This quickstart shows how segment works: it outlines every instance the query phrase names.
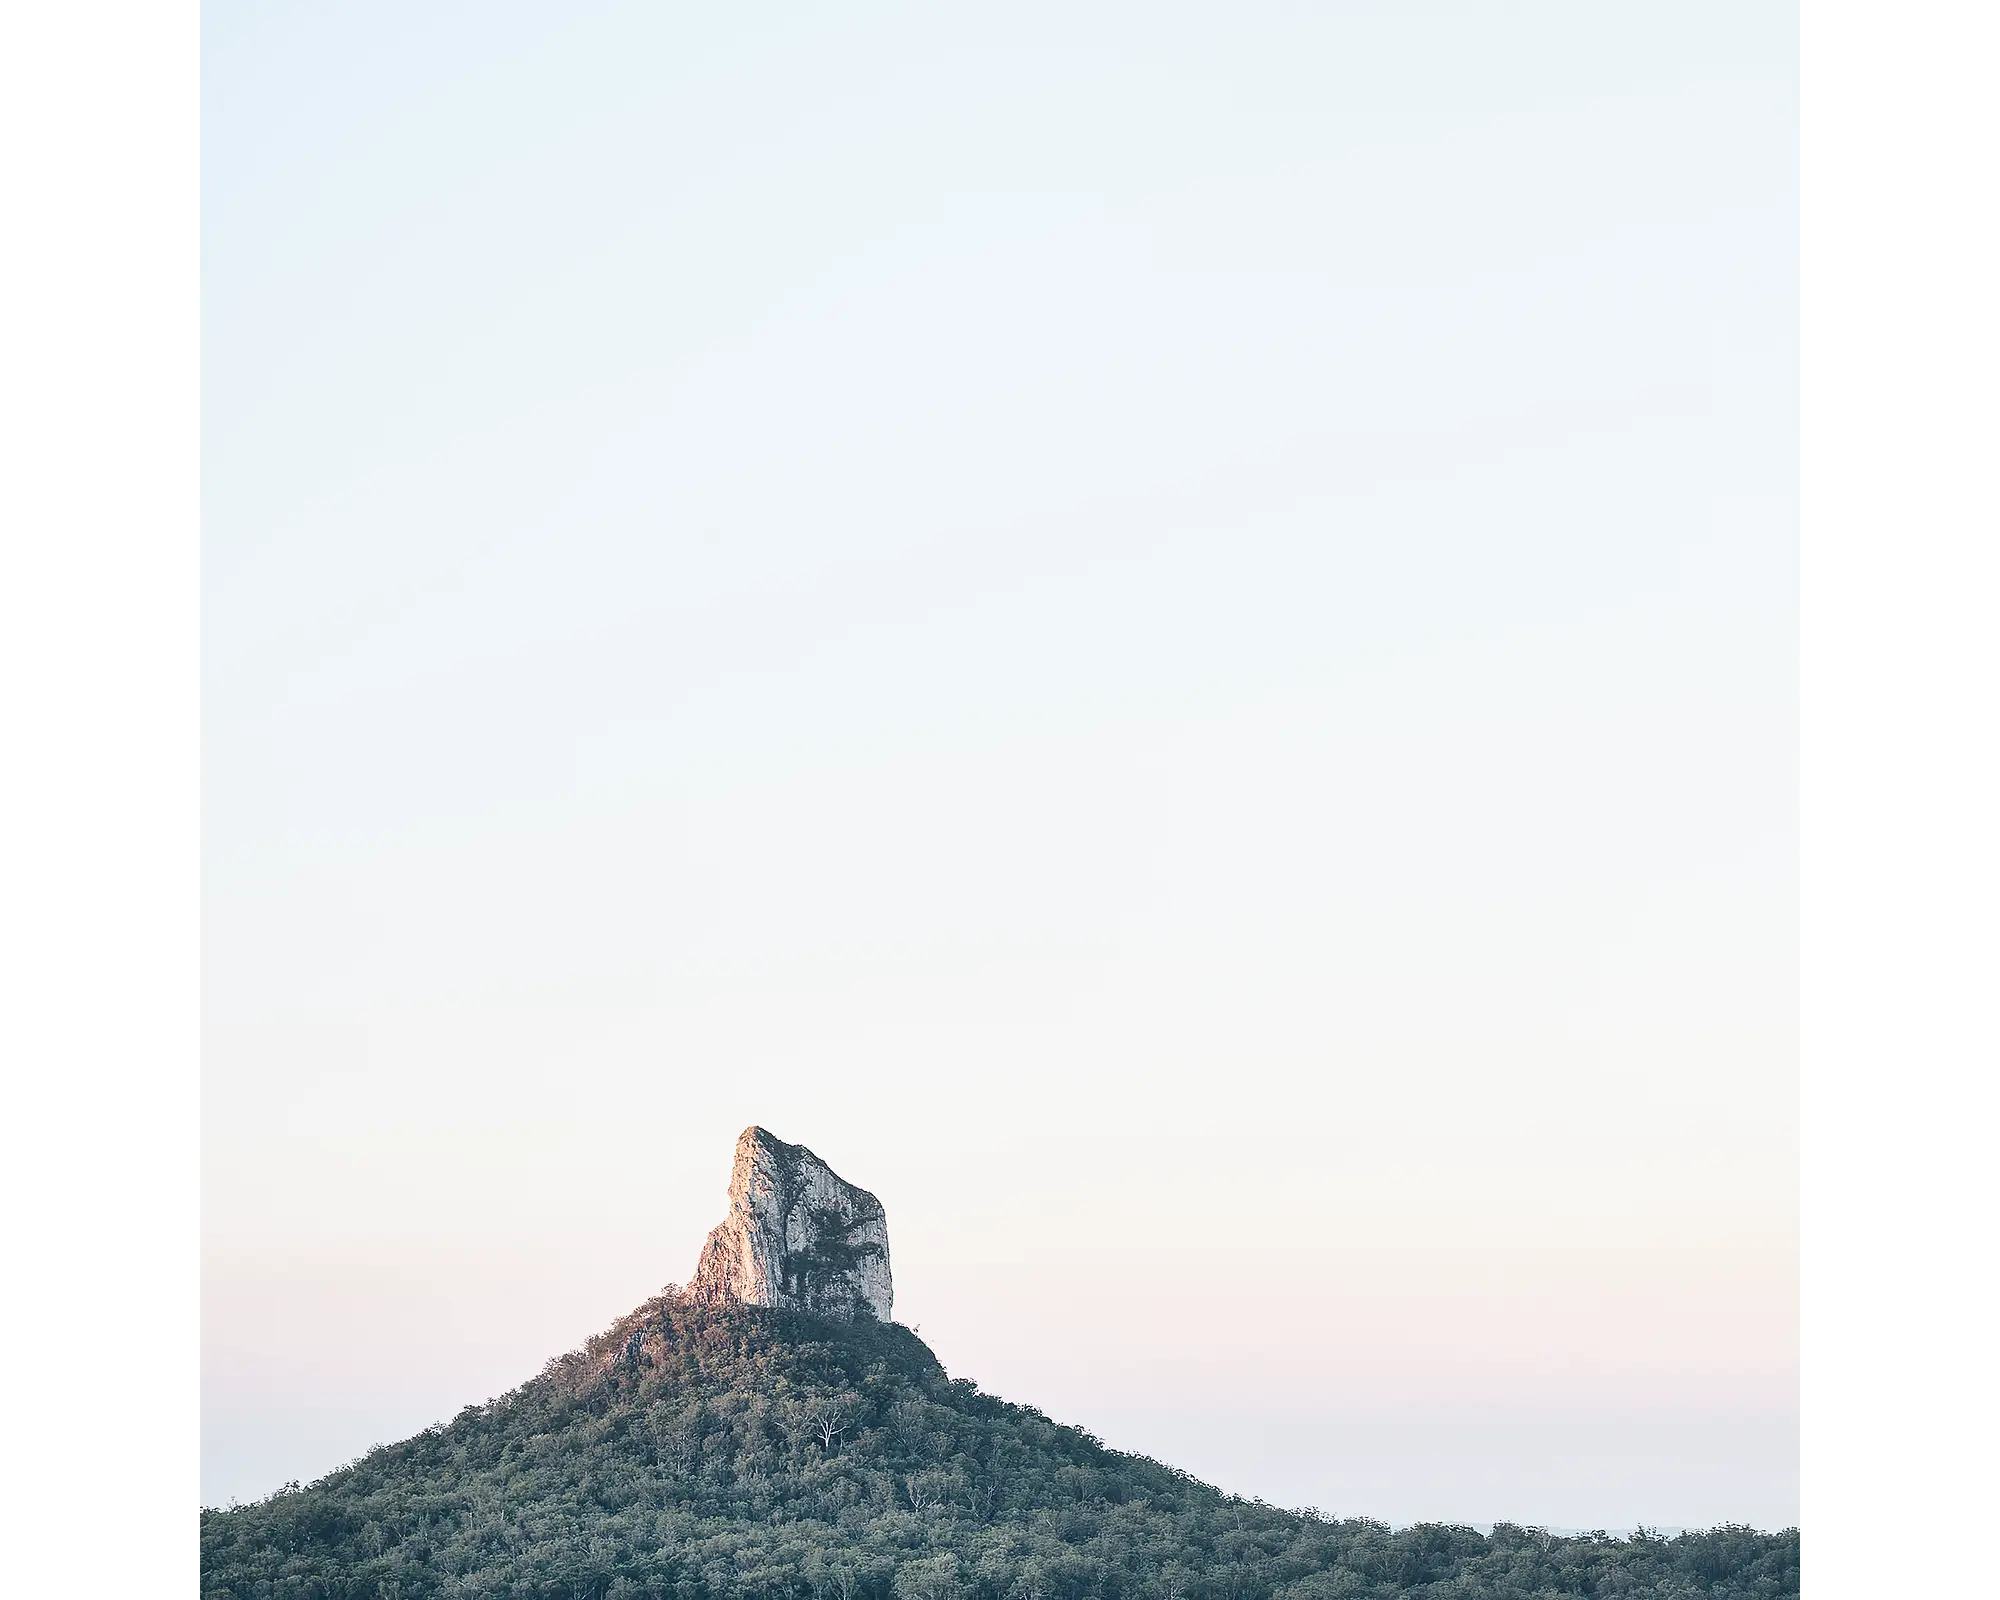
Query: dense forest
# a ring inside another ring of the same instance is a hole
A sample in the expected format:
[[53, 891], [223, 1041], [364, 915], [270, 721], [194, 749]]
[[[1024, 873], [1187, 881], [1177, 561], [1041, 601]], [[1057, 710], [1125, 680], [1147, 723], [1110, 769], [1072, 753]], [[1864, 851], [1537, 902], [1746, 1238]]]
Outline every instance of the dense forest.
[[1781, 1597], [1799, 1594], [1799, 1535], [1726, 1527], [1672, 1537], [1563, 1537], [1504, 1523], [1485, 1535], [1460, 1525], [1389, 1526], [1239, 1500], [1150, 1459], [1110, 1450], [1089, 1434], [951, 1379], [917, 1336], [897, 1324], [837, 1323], [774, 1309], [696, 1304], [670, 1290], [512, 1393], [328, 1475], [251, 1505], [202, 1511], [202, 1594], [215, 1600], [388, 1600], [422, 1596], [517, 1596], [551, 1600], [721, 1599], [826, 1600], [1350, 1600], [1401, 1595], [1454, 1600], [1565, 1596]]

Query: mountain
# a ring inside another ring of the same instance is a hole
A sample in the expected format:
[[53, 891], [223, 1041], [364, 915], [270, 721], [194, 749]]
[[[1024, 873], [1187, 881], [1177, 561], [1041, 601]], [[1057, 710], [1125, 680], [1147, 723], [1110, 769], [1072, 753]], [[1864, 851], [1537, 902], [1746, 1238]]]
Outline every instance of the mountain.
[[1248, 1502], [953, 1378], [916, 1334], [884, 1318], [891, 1291], [886, 1215], [875, 1197], [839, 1179], [815, 1154], [753, 1127], [738, 1142], [728, 1218], [711, 1234], [688, 1290], [668, 1289], [504, 1397], [253, 1505], [202, 1511], [202, 1595], [220, 1600], [396, 1600], [414, 1596], [842, 1600], [1341, 1600], [1413, 1595], [1449, 1600], [1567, 1596], [1778, 1597], [1799, 1594], [1799, 1535], [1729, 1527], [1665, 1538], [1558, 1537], [1533, 1528], [1423, 1525], [1407, 1529]]

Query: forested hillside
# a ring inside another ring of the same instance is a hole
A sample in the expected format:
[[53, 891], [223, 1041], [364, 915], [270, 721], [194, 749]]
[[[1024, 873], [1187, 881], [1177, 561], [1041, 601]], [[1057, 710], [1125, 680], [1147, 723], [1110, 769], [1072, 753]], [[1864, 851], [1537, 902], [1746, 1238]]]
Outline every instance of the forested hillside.
[[1505, 1524], [1487, 1534], [1433, 1524], [1401, 1530], [1241, 1501], [1152, 1460], [1109, 1450], [1090, 1435], [951, 1379], [917, 1336], [896, 1324], [832, 1322], [772, 1308], [694, 1304], [670, 1292], [503, 1398], [265, 1502], [202, 1514], [202, 1584], [205, 1597], [364, 1600], [437, 1595], [586, 1600], [747, 1596], [816, 1600], [1345, 1600], [1349, 1597], [1797, 1596], [1799, 1536], [1728, 1527], [1673, 1538], [1566, 1538]]

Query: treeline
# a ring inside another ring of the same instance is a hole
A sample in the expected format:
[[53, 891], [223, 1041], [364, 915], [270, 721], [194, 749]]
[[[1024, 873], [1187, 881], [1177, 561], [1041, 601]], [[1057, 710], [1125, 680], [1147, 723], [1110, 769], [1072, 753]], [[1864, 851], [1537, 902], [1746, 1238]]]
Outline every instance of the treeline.
[[1095, 1437], [950, 1379], [918, 1338], [898, 1325], [844, 1325], [741, 1305], [695, 1306], [667, 1294], [504, 1398], [263, 1502], [202, 1513], [202, 1590], [216, 1600], [393, 1600], [422, 1596], [518, 1596], [549, 1600], [725, 1600], [1358, 1600], [1417, 1595], [1439, 1600], [1566, 1596], [1782, 1597], [1799, 1594], [1799, 1536], [1728, 1527], [1664, 1538], [1559, 1537], [1528, 1528], [1427, 1525], [1396, 1531], [1371, 1520], [1334, 1520], [1236, 1499], [1155, 1461], [1106, 1449]]

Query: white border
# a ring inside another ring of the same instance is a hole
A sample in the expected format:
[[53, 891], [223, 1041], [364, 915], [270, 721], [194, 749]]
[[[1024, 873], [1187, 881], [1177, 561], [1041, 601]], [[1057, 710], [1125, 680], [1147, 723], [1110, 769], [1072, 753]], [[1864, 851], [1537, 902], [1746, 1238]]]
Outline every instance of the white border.
[[0, 1202], [6, 1217], [6, 1301], [0, 1343], [14, 1396], [0, 1485], [8, 1509], [10, 1593], [195, 1592], [198, 1404], [198, 630], [199, 39], [196, 7], [177, 3], [25, 3], [0, 10], [0, 635], [0, 1055], [6, 1087]]
[[[7, 780], [0, 788], [0, 925], [10, 1309], [0, 1337], [25, 1417], [0, 1470], [20, 1538], [8, 1561], [16, 1580], [193, 1582], [196, 1363], [198, 26], [193, 6], [153, 3], [10, 7], [0, 32], [0, 195], [10, 248], [0, 254], [0, 699]], [[1975, 1582], [1996, 1410], [1990, 1299], [1996, 864], [1995, 565], [1996, 251], [1991, 154], [2000, 141], [1989, 85], [1996, 27], [1982, 7], [1809, 6], [1804, 19], [1804, 715], [1807, 1569], [1812, 1594], [1945, 1591]]]
[[1970, 5], [1806, 6], [1803, 36], [1803, 1006], [1805, 1199], [1803, 1518], [1809, 1595], [1943, 1594], [1981, 1586], [1977, 1549], [1991, 1516], [1996, 1340], [1993, 1319], [1994, 1030], [1996, 847], [2000, 815], [1996, 559], [1996, 293], [2000, 293], [1993, 154], [2000, 142], [1991, 87], [1997, 33], [1990, 9]]

